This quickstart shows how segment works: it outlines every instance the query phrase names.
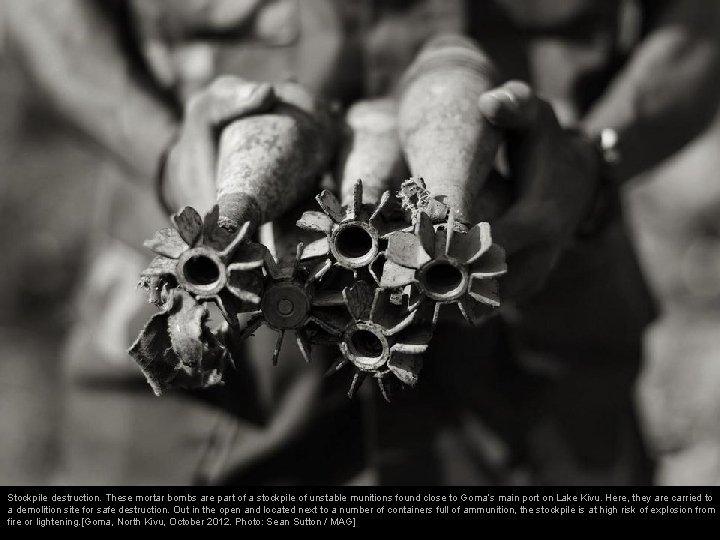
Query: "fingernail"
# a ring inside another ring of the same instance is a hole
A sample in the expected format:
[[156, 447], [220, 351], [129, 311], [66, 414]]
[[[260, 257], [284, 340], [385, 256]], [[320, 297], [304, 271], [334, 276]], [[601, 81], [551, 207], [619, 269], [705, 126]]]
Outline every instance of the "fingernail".
[[491, 110], [496, 110], [499, 106], [503, 104], [502, 98], [494, 91], [490, 91], [480, 95], [478, 101], [479, 103], [491, 108]]
[[492, 90], [493, 98], [510, 105], [514, 108], [518, 108], [519, 104], [515, 94], [504, 88], [500, 88], [493, 91]]

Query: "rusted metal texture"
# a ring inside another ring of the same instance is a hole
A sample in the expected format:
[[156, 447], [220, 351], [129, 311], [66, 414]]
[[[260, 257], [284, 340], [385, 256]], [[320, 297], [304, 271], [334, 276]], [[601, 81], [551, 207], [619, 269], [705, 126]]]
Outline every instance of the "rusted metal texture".
[[222, 226], [231, 229], [249, 221], [251, 234], [262, 223], [273, 220], [316, 191], [320, 175], [326, 170], [334, 154], [338, 135], [334, 119], [327, 109], [299, 85], [292, 83], [280, 83], [273, 86], [279, 102], [270, 112], [242, 118], [225, 127], [220, 135], [217, 177], [218, 200]]
[[[392, 289], [402, 288], [412, 310], [421, 305], [432, 305], [433, 321], [437, 321], [441, 304], [456, 304], [467, 321], [474, 326], [480, 324], [500, 306], [499, 288], [497, 278], [507, 272], [504, 249], [492, 241], [490, 225], [486, 222], [481, 222], [468, 229], [456, 222], [454, 208], [441, 208], [443, 204], [433, 200], [419, 180], [411, 180], [404, 183], [401, 189], [403, 203], [413, 216], [413, 231], [397, 231], [389, 234], [380, 286]], [[428, 209], [439, 215], [446, 215], [446, 221], [434, 225]]]
[[338, 292], [326, 291], [321, 288], [318, 279], [323, 275], [315, 269], [306, 269], [300, 263], [300, 255], [304, 248], [301, 243], [298, 247], [298, 255], [292, 263], [279, 265], [271, 258], [267, 259], [265, 268], [267, 273], [263, 297], [258, 310], [252, 314], [245, 327], [240, 330], [238, 337], [243, 340], [250, 336], [263, 324], [276, 331], [278, 335], [272, 361], [277, 364], [285, 333], [291, 331], [295, 333], [297, 345], [306, 362], [311, 362], [312, 344], [338, 342], [347, 319], [347, 313], [342, 295]]
[[357, 102], [346, 113], [345, 144], [340, 160], [340, 168], [339, 172], [341, 201], [344, 206], [353, 205], [355, 184], [358, 179], [363, 180], [362, 204], [377, 204], [384, 192], [398, 189], [400, 179], [407, 178], [407, 173], [397, 128], [397, 103], [394, 99], [384, 98]]
[[321, 192], [316, 199], [322, 211], [306, 211], [297, 223], [300, 228], [324, 235], [306, 247], [302, 255], [303, 262], [317, 261], [325, 272], [333, 268], [341, 268], [352, 272], [355, 278], [364, 277], [364, 272], [371, 272], [374, 265], [379, 259], [384, 239], [390, 232], [401, 229], [409, 225], [395, 198], [387, 190], [382, 194], [377, 205], [363, 204], [363, 181], [359, 179], [353, 185], [352, 196], [348, 205], [342, 206], [333, 193], [328, 190]]
[[477, 105], [478, 96], [497, 85], [498, 78], [491, 61], [471, 40], [457, 36], [441, 36], [430, 41], [422, 50], [401, 81], [399, 88], [398, 124], [400, 137], [411, 174], [423, 178], [431, 195], [455, 210], [457, 220], [467, 225], [473, 222], [473, 205], [493, 165], [501, 140], [500, 133], [484, 119]]
[[219, 210], [217, 204], [203, 219], [192, 207], [186, 207], [171, 217], [174, 226], [160, 230], [144, 244], [157, 255], [142, 273], [140, 283], [148, 292], [150, 301], [159, 305], [165, 304], [168, 289], [180, 288], [199, 302], [211, 302], [216, 303], [229, 325], [236, 325], [236, 313], [253, 310], [260, 302], [263, 286], [263, 264], [268, 255], [265, 246], [248, 240], [250, 224], [246, 223], [232, 234], [218, 224]]
[[[348, 395], [353, 397], [365, 379], [373, 378], [388, 401], [398, 388], [416, 385], [442, 304], [456, 304], [469, 324], [479, 325], [501, 305], [497, 278], [506, 272], [504, 249], [493, 243], [488, 222], [471, 225], [484, 182], [491, 170], [500, 140], [498, 133], [480, 116], [476, 98], [497, 81], [491, 63], [477, 47], [463, 38], [442, 36], [423, 49], [401, 83], [398, 98], [359, 102], [346, 115], [345, 152], [338, 158], [340, 200], [328, 189], [316, 196], [321, 211], [307, 210], [296, 224], [319, 238], [298, 246], [295, 259], [279, 265], [265, 246], [249, 241], [258, 225], [282, 215], [310, 193], [335, 154], [333, 120], [301, 87], [291, 84], [275, 86], [281, 102], [273, 111], [237, 120], [221, 133], [218, 166], [218, 205], [203, 219], [190, 207], [171, 217], [175, 227], [161, 230], [147, 244], [157, 255], [140, 280], [161, 311], [150, 320], [130, 350], [157, 394], [170, 386], [205, 387], [221, 383], [223, 371], [233, 362], [230, 350], [264, 324], [278, 334], [272, 361], [276, 364], [286, 332], [294, 332], [302, 356], [309, 362], [313, 344], [335, 344], [340, 357], [328, 372], [332, 374], [349, 367], [353, 372]], [[218, 305], [226, 323], [212, 330], [209, 323], [208, 304]], [[405, 176], [402, 148], [414, 176], [398, 187], [397, 180]]]
[[383, 395], [388, 402], [392, 393], [399, 383], [409, 386], [415, 386], [422, 366], [422, 355], [429, 345], [433, 330], [431, 317], [421, 309], [409, 310], [406, 302], [398, 301], [390, 291], [376, 288], [364, 281], [359, 281], [343, 290], [342, 294], [351, 318], [344, 330], [339, 345], [342, 356], [331, 368], [328, 374], [332, 374], [349, 365], [353, 368], [354, 372], [348, 395], [352, 398], [367, 377], [373, 377]]
[[171, 388], [204, 388], [220, 384], [224, 373], [230, 363], [230, 356], [225, 344], [224, 328], [218, 332], [212, 331], [207, 324], [208, 310], [185, 291], [181, 289], [173, 289], [168, 291], [161, 310], [149, 320], [129, 350], [130, 355], [136, 360], [154, 392], [158, 395]]

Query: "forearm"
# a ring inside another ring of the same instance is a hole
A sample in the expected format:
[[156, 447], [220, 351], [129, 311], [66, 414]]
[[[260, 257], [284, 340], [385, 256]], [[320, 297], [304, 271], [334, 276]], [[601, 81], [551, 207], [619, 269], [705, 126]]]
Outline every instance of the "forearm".
[[154, 177], [159, 157], [175, 132], [177, 121], [170, 109], [144, 89], [137, 79], [135, 70], [121, 48], [109, 22], [100, 14], [92, 3], [85, 0], [4, 0], [8, 43], [12, 51], [18, 55], [29, 74], [61, 114], [115, 156], [136, 178], [147, 182]]
[[618, 76], [605, 95], [591, 110], [584, 120], [584, 130], [595, 135], [605, 128], [612, 128], [618, 133], [622, 158], [614, 167], [612, 174], [618, 181], [623, 182], [652, 167], [677, 151], [703, 130], [712, 121], [720, 96], [720, 41], [718, 35], [720, 28], [720, 3], [700, 0], [685, 0], [673, 4], [665, 14], [654, 31], [650, 33], [634, 53], [627, 66]]

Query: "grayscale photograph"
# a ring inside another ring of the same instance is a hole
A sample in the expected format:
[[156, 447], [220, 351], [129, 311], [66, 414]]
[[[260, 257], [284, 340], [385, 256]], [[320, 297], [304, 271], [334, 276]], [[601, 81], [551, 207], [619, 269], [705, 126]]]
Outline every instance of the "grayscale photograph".
[[[248, 504], [242, 515], [195, 514], [193, 487], [254, 486], [352, 489], [369, 514], [398, 503], [410, 513], [452, 514], [451, 502], [477, 508], [499, 501], [493, 491], [434, 492], [435, 487], [631, 487], [649, 491], [558, 493], [532, 500], [530, 491], [501, 491], [504, 512], [549, 500], [561, 508], [615, 503], [650, 507], [650, 487], [720, 485], [720, 35], [720, 0], [0, 0], [0, 486], [188, 486], [186, 491], [126, 499], [129, 490], [37, 500], [13, 491], [12, 504], [82, 504], [135, 505], [122, 520], [99, 518], [88, 525], [192, 524], [255, 525], [253, 514], [271, 511], [237, 491], [209, 503]], [[344, 504], [343, 492], [291, 491], [265, 504]], [[269, 515], [268, 525], [329, 525], [316, 516]], [[170, 506], [176, 517], [141, 515], [141, 500]], [[332, 525], [349, 525], [368, 516], [333, 517]], [[387, 492], [381, 487], [424, 486], [428, 491]], [[681, 504], [713, 500], [686, 490]], [[83, 524], [53, 517], [38, 524]]]

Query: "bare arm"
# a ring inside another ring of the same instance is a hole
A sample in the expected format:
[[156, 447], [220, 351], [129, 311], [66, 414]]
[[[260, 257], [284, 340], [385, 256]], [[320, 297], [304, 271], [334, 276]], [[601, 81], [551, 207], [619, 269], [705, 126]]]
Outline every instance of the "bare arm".
[[106, 149], [139, 180], [149, 182], [155, 175], [159, 157], [177, 129], [177, 120], [170, 109], [143, 87], [133, 65], [119, 43], [111, 22], [98, 11], [97, 7], [91, 0], [3, 0], [9, 50], [18, 55], [29, 74], [63, 116]]
[[634, 53], [624, 70], [618, 75], [603, 98], [595, 105], [584, 120], [586, 132], [596, 134], [604, 128], [613, 128], [619, 135], [622, 157], [612, 174], [621, 182], [649, 169], [678, 150], [707, 127], [713, 118], [720, 96], [720, 2], [701, 0], [680, 0], [666, 3], [653, 28]]

